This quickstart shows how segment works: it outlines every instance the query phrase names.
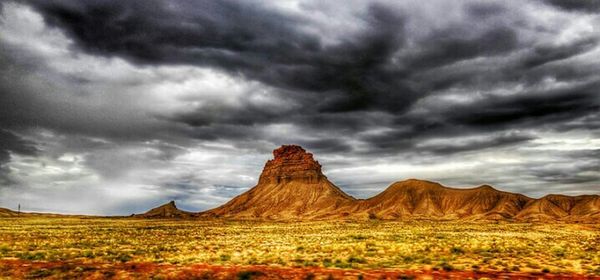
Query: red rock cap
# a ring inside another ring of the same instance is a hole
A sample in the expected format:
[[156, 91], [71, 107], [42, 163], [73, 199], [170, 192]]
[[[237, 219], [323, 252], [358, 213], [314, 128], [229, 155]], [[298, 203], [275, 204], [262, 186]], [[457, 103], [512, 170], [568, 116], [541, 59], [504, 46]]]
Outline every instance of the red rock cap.
[[307, 152], [301, 146], [295, 145], [282, 145], [281, 147], [273, 151], [274, 159], [267, 161], [259, 180], [260, 183], [277, 183], [295, 180], [302, 180], [307, 183], [315, 183], [324, 176], [321, 171], [321, 166], [318, 161], [315, 161], [312, 154]]

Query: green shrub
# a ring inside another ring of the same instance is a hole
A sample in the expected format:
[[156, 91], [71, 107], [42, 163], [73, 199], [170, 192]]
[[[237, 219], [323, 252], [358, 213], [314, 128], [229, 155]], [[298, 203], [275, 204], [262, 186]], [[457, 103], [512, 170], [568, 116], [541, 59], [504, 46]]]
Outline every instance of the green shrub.
[[30, 271], [26, 278], [35, 279], [36, 279], [48, 277], [52, 275], [52, 271], [51, 271], [47, 269], [35, 269], [31, 271]]
[[219, 257], [220, 260], [223, 261], [229, 261], [231, 258], [231, 256], [226, 254], [221, 254]]
[[133, 259], [132, 258], [130, 255], [126, 254], [121, 254], [117, 256], [117, 260], [121, 262], [127, 262]]
[[352, 263], [362, 263], [360, 264], [366, 263], [366, 260], [364, 258], [355, 256], [350, 256], [349, 258], [348, 256], [347, 262]]
[[566, 250], [564, 248], [560, 247], [556, 247], [552, 248], [552, 253], [555, 257], [559, 258], [563, 258], [566, 254]]

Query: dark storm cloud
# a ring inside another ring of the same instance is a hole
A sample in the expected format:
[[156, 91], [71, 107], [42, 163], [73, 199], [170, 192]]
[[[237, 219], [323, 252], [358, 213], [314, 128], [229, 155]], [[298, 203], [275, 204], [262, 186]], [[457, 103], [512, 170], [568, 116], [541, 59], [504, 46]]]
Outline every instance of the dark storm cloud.
[[9, 131], [0, 128], [0, 187], [1, 187], [13, 184], [14, 182], [8, 174], [9, 170], [6, 168], [5, 163], [9, 162], [11, 158], [11, 153], [16, 154], [29, 156], [33, 156], [37, 155], [39, 151], [34, 143], [30, 142], [15, 134]]
[[545, 2], [555, 6], [559, 8], [572, 11], [595, 12], [600, 12], [600, 2], [593, 0], [544, 0]]
[[[298, 52], [302, 48], [315, 48], [315, 41], [310, 38], [304, 37], [288, 33], [295, 22], [291, 19], [284, 19], [276, 14], [253, 8], [249, 5], [224, 1], [217, 2], [205, 1], [199, 3], [192, 1], [180, 1], [174, 4], [162, 1], [130, 1], [121, 3], [113, 1], [76, 2], [72, 1], [34, 2], [46, 16], [49, 22], [63, 27], [89, 51], [110, 55], [118, 54], [132, 59], [150, 63], [177, 63], [186, 62], [192, 58], [194, 62], [211, 63], [234, 68], [253, 68], [261, 66], [255, 64], [254, 59], [263, 60], [264, 52], [285, 49]], [[261, 35], [261, 31], [272, 36], [266, 37]], [[278, 59], [285, 59], [284, 52]], [[258, 57], [244, 56], [253, 54]]]
[[583, 40], [573, 42], [566, 45], [554, 46], [545, 46], [543, 45], [534, 47], [528, 57], [525, 57], [522, 62], [523, 68], [533, 68], [551, 62], [565, 59], [591, 50], [598, 45], [598, 38], [587, 38]]
[[297, 144], [307, 147], [312, 147], [312, 149], [325, 153], [342, 153], [349, 152], [353, 149], [351, 146], [337, 138], [322, 138], [324, 139], [305, 140], [301, 140], [297, 141]]
[[599, 83], [593, 83], [582, 86], [573, 88], [566, 91], [549, 91], [518, 94], [518, 96], [490, 98], [481, 102], [475, 102], [475, 104], [469, 104], [469, 110], [467, 113], [464, 108], [454, 108], [456, 114], [449, 116], [450, 120], [468, 126], [482, 127], [485, 129], [492, 129], [499, 126], [515, 126], [525, 123], [531, 125], [538, 126], [546, 123], [550, 124], [559, 122], [565, 119], [572, 119], [591, 114], [600, 110], [600, 99], [597, 94]]
[[[0, 148], [0, 163], [14, 164], [25, 172], [34, 165], [10, 161], [9, 153], [36, 156], [61, 171], [74, 164], [84, 178], [100, 178], [98, 185], [117, 182], [143, 189], [158, 185], [166, 198], [205, 197], [218, 201], [254, 183], [253, 178], [275, 145], [297, 143], [329, 162], [335, 177], [357, 188], [374, 189], [373, 184], [399, 179], [366, 174], [362, 179], [344, 168], [402, 163], [435, 167], [439, 161], [486, 162], [486, 157], [523, 152], [530, 156], [529, 162], [507, 166], [483, 163], [485, 171], [465, 168], [460, 174], [438, 174], [433, 177], [455, 183], [503, 183], [519, 191], [511, 176], [520, 173], [521, 184], [535, 187], [545, 183], [564, 184], [587, 190], [600, 180], [594, 162], [583, 154], [558, 152], [550, 148], [543, 156], [527, 149], [548, 148], [546, 136], [571, 149], [580, 144], [593, 151], [598, 143], [587, 138], [600, 134], [598, 59], [600, 37], [595, 27], [600, 21], [593, 13], [599, 10], [596, 1], [535, 0], [519, 2], [462, 0], [454, 2], [441, 1], [361, 2], [353, 4], [311, 1], [294, 4], [239, 1], [201, 1], [27, 0], [0, 4], [4, 10], [25, 12], [13, 18], [6, 12], [0, 24], [0, 89], [1, 93], [0, 128], [10, 134], [0, 135], [8, 139]], [[586, 161], [564, 171], [564, 161]], [[36, 143], [20, 142], [18, 134], [34, 139]]]
[[520, 46], [514, 49], [514, 53], [519, 53], [514, 58], [508, 57], [504, 58], [498, 57], [490, 58], [488, 62], [472, 64], [464, 63], [458, 67], [453, 66], [429, 69], [414, 74], [413, 79], [426, 82], [424, 87], [434, 91], [443, 91], [455, 87], [461, 87], [471, 90], [486, 90], [503, 87], [510, 83], [518, 83], [529, 86], [535, 86], [550, 76], [558, 81], [585, 81], [591, 79], [596, 79], [597, 65], [592, 66], [579, 63], [568, 62], [568, 59], [585, 54], [597, 48], [599, 38], [596, 36], [556, 45], [550, 45], [542, 43], [531, 46]]
[[507, 8], [500, 3], [496, 3], [489, 1], [491, 2], [480, 2], [470, 3], [465, 5], [465, 9], [470, 16], [481, 19], [485, 19], [489, 17], [502, 14], [506, 12]]
[[[400, 116], [432, 90], [440, 91], [459, 85], [467, 87], [490, 87], [525, 79], [533, 85], [545, 77], [548, 72], [535, 68], [586, 52], [597, 46], [597, 38], [585, 38], [567, 45], [523, 45], [514, 26], [493, 24], [475, 29], [462, 23], [435, 30], [415, 42], [415, 47], [406, 48], [405, 17], [401, 9], [382, 4], [372, 4], [359, 14], [366, 27], [363, 31], [345, 36], [338, 43], [326, 45], [317, 35], [308, 33], [299, 28], [309, 24], [305, 18], [283, 14], [271, 9], [237, 2], [193, 2], [131, 1], [114, 3], [110, 1], [77, 2], [73, 1], [31, 1], [49, 23], [65, 30], [84, 51], [109, 56], [120, 56], [140, 64], [185, 64], [213, 66], [286, 90], [301, 105], [300, 109], [285, 112], [271, 111], [266, 107], [249, 104], [235, 108], [212, 107], [170, 116], [170, 120], [199, 128], [194, 134], [206, 139], [247, 137], [240, 131], [229, 131], [231, 126], [250, 126], [278, 122], [295, 122], [300, 119], [322, 119], [325, 123], [333, 122], [338, 131], [352, 126], [359, 132], [362, 120], [344, 122], [328, 113], [387, 111]], [[585, 105], [590, 98], [589, 94], [568, 96], [544, 96], [485, 101], [482, 109], [460, 111], [464, 116], [449, 115], [452, 121], [473, 125], [481, 124], [518, 123], [524, 118], [540, 118], [555, 110], [569, 118], [570, 112], [581, 113], [595, 108], [593, 104]], [[429, 76], [425, 74], [455, 63], [481, 57], [502, 57], [517, 52], [525, 53], [515, 64], [505, 60], [500, 63], [501, 73], [482, 72], [465, 66], [463, 75], [448, 71]], [[482, 21], [507, 11], [501, 3], [471, 3], [465, 6], [465, 23], [472, 19]], [[436, 124], [436, 120], [424, 119], [413, 124], [412, 131], [435, 130], [446, 125]], [[303, 123], [310, 128], [321, 126], [321, 122]]]
[[214, 2], [206, 1], [201, 2], [185, 1], [170, 4], [160, 1], [130, 1], [119, 3], [108, 1], [83, 2], [59, 1], [31, 1], [44, 15], [48, 23], [64, 28], [79, 44], [85, 51], [110, 56], [118, 55], [139, 63], [150, 64], [172, 63], [214, 66], [279, 87], [302, 91], [323, 93], [323, 101], [318, 107], [323, 111], [337, 112], [370, 109], [401, 110], [407, 108], [418, 95], [401, 79], [402, 71], [391, 67], [389, 59], [404, 43], [403, 17], [387, 7], [373, 4], [363, 14], [363, 20], [368, 24], [365, 31], [344, 39], [338, 44], [326, 46], [314, 35], [301, 31], [298, 27], [306, 24], [301, 19], [286, 17], [269, 10], [227, 1]]
[[447, 145], [426, 147], [422, 150], [434, 153], [450, 153], [476, 150], [515, 144], [535, 138], [535, 135], [518, 135], [514, 134], [498, 137], [480, 142], [457, 144], [453, 142], [452, 137], [483, 134], [498, 131], [509, 131], [513, 129], [544, 129], [564, 132], [570, 129], [593, 129], [597, 124], [597, 113], [600, 109], [600, 99], [598, 95], [598, 82], [594, 82], [567, 89], [518, 93], [508, 96], [492, 96], [481, 100], [459, 105], [448, 106], [434, 113], [428, 113], [400, 116], [394, 122], [397, 129], [393, 129], [379, 135], [367, 136], [363, 138], [381, 152], [398, 151], [420, 151], [415, 147], [421, 141], [432, 138], [450, 137]]
[[[466, 152], [475, 152], [492, 148], [498, 148], [515, 145], [521, 145], [531, 140], [536, 139], [534, 135], [521, 134], [517, 133], [510, 133], [498, 135], [487, 135], [485, 131], [474, 131], [456, 126], [439, 124], [434, 127], [404, 131], [393, 131], [375, 136], [370, 136], [363, 138], [368, 142], [372, 144], [372, 150], [368, 153], [377, 154], [390, 154], [407, 153], [441, 155], [451, 155]], [[430, 139], [434, 139], [438, 142], [432, 144], [425, 142]], [[457, 137], [468, 137], [465, 139], [457, 139]], [[475, 136], [479, 139], [468, 139]]]
[[210, 104], [194, 111], [177, 113], [172, 116], [166, 116], [167, 120], [173, 121], [185, 124], [191, 127], [207, 127], [216, 123], [226, 125], [250, 126], [256, 124], [261, 124], [268, 123], [279, 116], [282, 113], [265, 106], [261, 106], [246, 103], [241, 106], [237, 106], [234, 108], [217, 104]]
[[422, 44], [420, 52], [416, 55], [407, 59], [410, 68], [424, 69], [436, 67], [480, 56], [493, 56], [507, 53], [515, 49], [518, 45], [518, 40], [514, 30], [504, 27], [493, 28], [474, 38], [464, 38], [470, 35], [471, 30], [456, 30], [450, 29], [440, 30], [431, 34]]
[[456, 143], [451, 143], [431, 145], [426, 145], [419, 148], [426, 152], [442, 155], [454, 154], [459, 152], [470, 151], [474, 151], [491, 148], [495, 148], [517, 144], [521, 144], [535, 138], [531, 136], [523, 135], [510, 134], [508, 135], [504, 135], [493, 137], [489, 137], [488, 139], [480, 140], [463, 141]]
[[37, 154], [38, 150], [33, 143], [22, 138], [7, 130], [0, 129], [0, 164], [5, 161], [7, 161], [10, 157], [9, 153], [14, 153], [24, 155], [28, 155], [32, 156]]

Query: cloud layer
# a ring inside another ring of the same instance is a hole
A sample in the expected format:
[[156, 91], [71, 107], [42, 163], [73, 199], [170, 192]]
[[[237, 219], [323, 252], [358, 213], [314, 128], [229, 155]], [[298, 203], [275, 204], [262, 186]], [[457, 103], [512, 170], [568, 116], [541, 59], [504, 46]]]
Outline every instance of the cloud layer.
[[169, 199], [177, 199], [186, 209], [199, 210], [213, 207], [252, 186], [271, 150], [281, 144], [298, 143], [316, 154], [330, 179], [355, 196], [366, 197], [382, 190], [394, 180], [415, 177], [460, 187], [488, 183], [503, 189], [538, 197], [550, 193], [579, 194], [600, 192], [600, 75], [600, 9], [591, 1], [420, 1], [334, 2], [310, 1], [265, 3], [260, 1], [113, 1], [32, 0], [0, 3], [0, 100], [0, 205], [13, 208], [16, 201], [29, 210], [128, 215]]

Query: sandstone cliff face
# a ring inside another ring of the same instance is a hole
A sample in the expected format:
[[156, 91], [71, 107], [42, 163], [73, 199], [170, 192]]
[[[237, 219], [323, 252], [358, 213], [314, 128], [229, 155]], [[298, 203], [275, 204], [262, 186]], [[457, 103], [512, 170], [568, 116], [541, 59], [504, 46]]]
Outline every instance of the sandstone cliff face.
[[276, 183], [274, 184], [289, 182], [293, 181], [302, 182], [309, 184], [316, 184], [322, 179], [326, 179], [321, 170], [321, 165], [313, 159], [313, 155], [311, 153], [307, 153], [302, 147], [294, 145], [283, 145], [283, 146], [273, 151], [274, 159], [267, 161], [259, 179], [259, 184]]

